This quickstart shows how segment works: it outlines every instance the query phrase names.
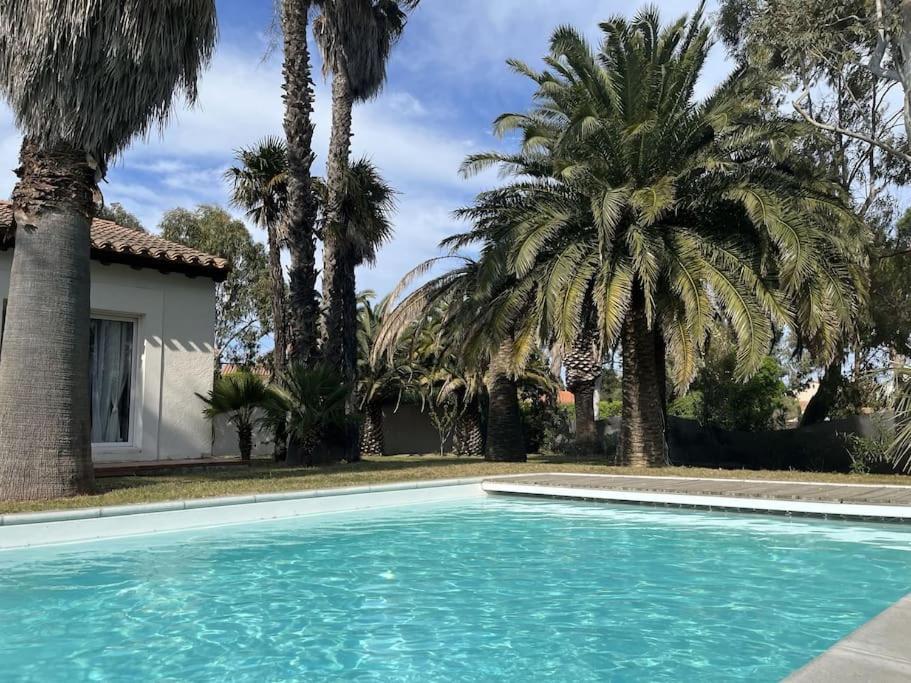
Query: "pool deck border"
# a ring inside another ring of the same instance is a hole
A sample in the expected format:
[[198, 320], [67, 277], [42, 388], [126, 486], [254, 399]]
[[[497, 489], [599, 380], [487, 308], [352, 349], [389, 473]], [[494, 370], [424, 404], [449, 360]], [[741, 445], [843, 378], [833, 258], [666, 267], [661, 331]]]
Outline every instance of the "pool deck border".
[[[481, 486], [487, 493], [550, 497], [555, 498], [600, 501], [624, 504], [638, 504], [736, 512], [803, 516], [874, 522], [911, 522], [911, 505], [859, 503], [803, 500], [799, 498], [784, 498], [714, 494], [699, 494], [665, 491], [631, 490], [611, 487], [611, 480], [641, 480], [699, 482], [710, 482], [720, 484], [748, 484], [752, 486], [787, 486], [794, 489], [821, 487], [839, 489], [873, 488], [886, 490], [893, 489], [911, 493], [911, 487], [895, 485], [874, 485], [815, 482], [786, 482], [771, 480], [698, 477], [650, 477], [646, 475], [611, 475], [568, 473], [513, 475], [486, 479]], [[604, 485], [590, 486], [565, 486], [535, 483], [533, 479], [544, 480], [550, 478], [555, 480], [575, 478], [593, 480], [602, 479]]]
[[879, 683], [887, 683], [911, 680], [911, 651], [908, 646], [911, 635], [911, 595], [908, 595], [860, 627], [784, 680], [791, 683], [821, 683], [857, 681], [875, 681]]

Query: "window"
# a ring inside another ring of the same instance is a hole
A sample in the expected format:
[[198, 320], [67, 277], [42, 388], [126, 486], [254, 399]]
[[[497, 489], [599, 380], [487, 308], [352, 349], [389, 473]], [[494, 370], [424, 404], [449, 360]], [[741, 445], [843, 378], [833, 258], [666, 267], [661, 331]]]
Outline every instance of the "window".
[[92, 444], [125, 444], [130, 442], [130, 431], [132, 408], [134, 342], [135, 325], [134, 321], [92, 317], [90, 328], [90, 386], [91, 440]]

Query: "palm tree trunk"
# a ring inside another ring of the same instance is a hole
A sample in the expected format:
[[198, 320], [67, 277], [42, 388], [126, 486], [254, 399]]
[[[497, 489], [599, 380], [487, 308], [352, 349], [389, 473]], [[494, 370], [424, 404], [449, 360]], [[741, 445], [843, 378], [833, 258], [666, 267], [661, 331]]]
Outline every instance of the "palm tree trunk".
[[593, 454], [602, 452], [599, 442], [595, 417], [594, 402], [596, 388], [602, 372], [601, 354], [598, 342], [598, 333], [594, 317], [587, 315], [585, 323], [566, 354], [564, 359], [567, 387], [574, 395], [575, 403], [575, 443], [579, 452]]
[[360, 451], [361, 455], [382, 455], [384, 446], [384, 425], [383, 406], [381, 401], [374, 401], [367, 403], [365, 409], [364, 420], [361, 427], [360, 440]]
[[252, 447], [252, 426], [248, 424], [237, 426], [239, 449], [242, 461], [249, 463], [251, 459]]
[[[268, 232], [269, 261], [270, 275], [272, 324], [274, 341], [273, 359], [273, 378], [279, 378], [285, 373], [287, 346], [285, 312], [285, 287], [283, 269], [281, 261], [281, 250], [283, 243], [281, 225], [269, 225]], [[284, 423], [280, 422], [275, 429], [273, 455], [275, 462], [283, 462], [287, 456], [286, 439], [286, 432]]]
[[[324, 311], [322, 348], [324, 359], [338, 371], [343, 380], [353, 386], [356, 375], [357, 353], [356, 331], [357, 315], [355, 266], [345, 234], [348, 227], [343, 225], [341, 206], [345, 192], [345, 181], [349, 160], [352, 129], [353, 98], [344, 66], [333, 73], [332, 88], [333, 99], [332, 114], [332, 127], [327, 162], [327, 201], [325, 223], [323, 257], [323, 307]], [[359, 456], [356, 430], [350, 427], [342, 431], [345, 444], [338, 444], [347, 461], [357, 460]], [[346, 402], [346, 415], [350, 426], [357, 411], [353, 391]]]
[[314, 360], [317, 348], [318, 308], [315, 293], [316, 271], [315, 254], [315, 234], [316, 206], [311, 187], [311, 168], [313, 160], [312, 141], [314, 128], [311, 118], [313, 107], [313, 87], [307, 39], [308, 14], [311, 3], [306, 0], [282, 0], [281, 19], [284, 44], [283, 83], [285, 106], [284, 127], [288, 148], [288, 192], [287, 237], [291, 263], [289, 272], [290, 286], [290, 301], [288, 320], [291, 355], [294, 360], [309, 364]]
[[833, 407], [843, 380], [842, 370], [843, 360], [843, 353], [838, 353], [835, 359], [829, 364], [820, 380], [817, 391], [811, 398], [799, 422], [800, 428], [825, 421]]
[[94, 482], [90, 443], [89, 380], [90, 281], [90, 223], [94, 210], [95, 178], [85, 153], [66, 146], [43, 151], [26, 139], [21, 147], [19, 181], [12, 193], [17, 227], [0, 361], [0, 500], [47, 499], [90, 492]]
[[455, 430], [454, 447], [457, 456], [480, 456], [484, 454], [484, 448], [483, 434], [477, 402], [476, 400], [470, 403], [463, 413], [459, 415]]
[[516, 382], [509, 370], [509, 363], [512, 352], [512, 340], [503, 342], [491, 360], [486, 383], [488, 388], [489, 400], [488, 432], [486, 452], [486, 461], [509, 461], [524, 462], [528, 459], [525, 449]]
[[638, 467], [654, 467], [668, 464], [665, 435], [666, 417], [664, 407], [665, 368], [659, 359], [663, 358], [663, 342], [657, 330], [649, 329], [646, 318], [643, 293], [638, 284], [634, 289], [630, 309], [623, 324], [622, 341], [623, 372], [622, 379], [622, 419], [619, 449], [619, 458], [622, 463]]

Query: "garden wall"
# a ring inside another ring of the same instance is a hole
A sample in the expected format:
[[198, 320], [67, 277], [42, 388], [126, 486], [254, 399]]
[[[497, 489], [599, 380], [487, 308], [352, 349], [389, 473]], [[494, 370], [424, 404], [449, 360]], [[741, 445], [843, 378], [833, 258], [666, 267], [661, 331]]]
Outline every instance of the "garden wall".
[[876, 425], [868, 416], [854, 416], [796, 429], [756, 432], [728, 431], [700, 425], [697, 421], [670, 416], [668, 426], [668, 439], [672, 464], [737, 469], [791, 469], [809, 471], [850, 471], [851, 459], [846, 446], [846, 434], [854, 434], [869, 437], [876, 435]]

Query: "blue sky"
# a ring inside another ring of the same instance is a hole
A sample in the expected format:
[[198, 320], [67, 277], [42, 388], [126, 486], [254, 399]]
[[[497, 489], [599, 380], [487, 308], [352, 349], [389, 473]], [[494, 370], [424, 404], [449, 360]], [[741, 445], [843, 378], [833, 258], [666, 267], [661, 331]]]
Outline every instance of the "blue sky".
[[[358, 286], [386, 293], [406, 270], [436, 253], [438, 240], [464, 227], [451, 218], [450, 211], [469, 202], [476, 192], [497, 181], [494, 175], [464, 180], [458, 174], [459, 163], [469, 153], [511, 144], [492, 137], [490, 124], [499, 113], [526, 109], [531, 91], [530, 83], [508, 71], [504, 61], [512, 56], [536, 64], [545, 52], [551, 30], [561, 24], [573, 24], [595, 39], [598, 22], [617, 13], [631, 14], [640, 4], [606, 0], [422, 0], [391, 60], [387, 87], [377, 100], [358, 107], [355, 113], [353, 149], [355, 156], [367, 155], [400, 193], [395, 239], [382, 249], [375, 267], [359, 271]], [[114, 165], [102, 189], [108, 202], [120, 202], [154, 232], [163, 212], [177, 206], [192, 207], [200, 203], [227, 204], [227, 187], [221, 177], [236, 147], [250, 145], [266, 134], [281, 134], [280, 50], [268, 50], [274, 39], [271, 0], [218, 0], [221, 39], [212, 66], [200, 81], [200, 100], [194, 109], [180, 108], [164, 132], [135, 142]], [[0, 196], [10, 196], [20, 139], [9, 111], [0, 103]], [[330, 118], [328, 89], [319, 72], [319, 57], [314, 53], [316, 89], [316, 173], [323, 173]], [[722, 79], [727, 70], [723, 47], [716, 47], [705, 72], [703, 89]], [[695, 8], [696, 0], [661, 0], [662, 16], [668, 21]]]

